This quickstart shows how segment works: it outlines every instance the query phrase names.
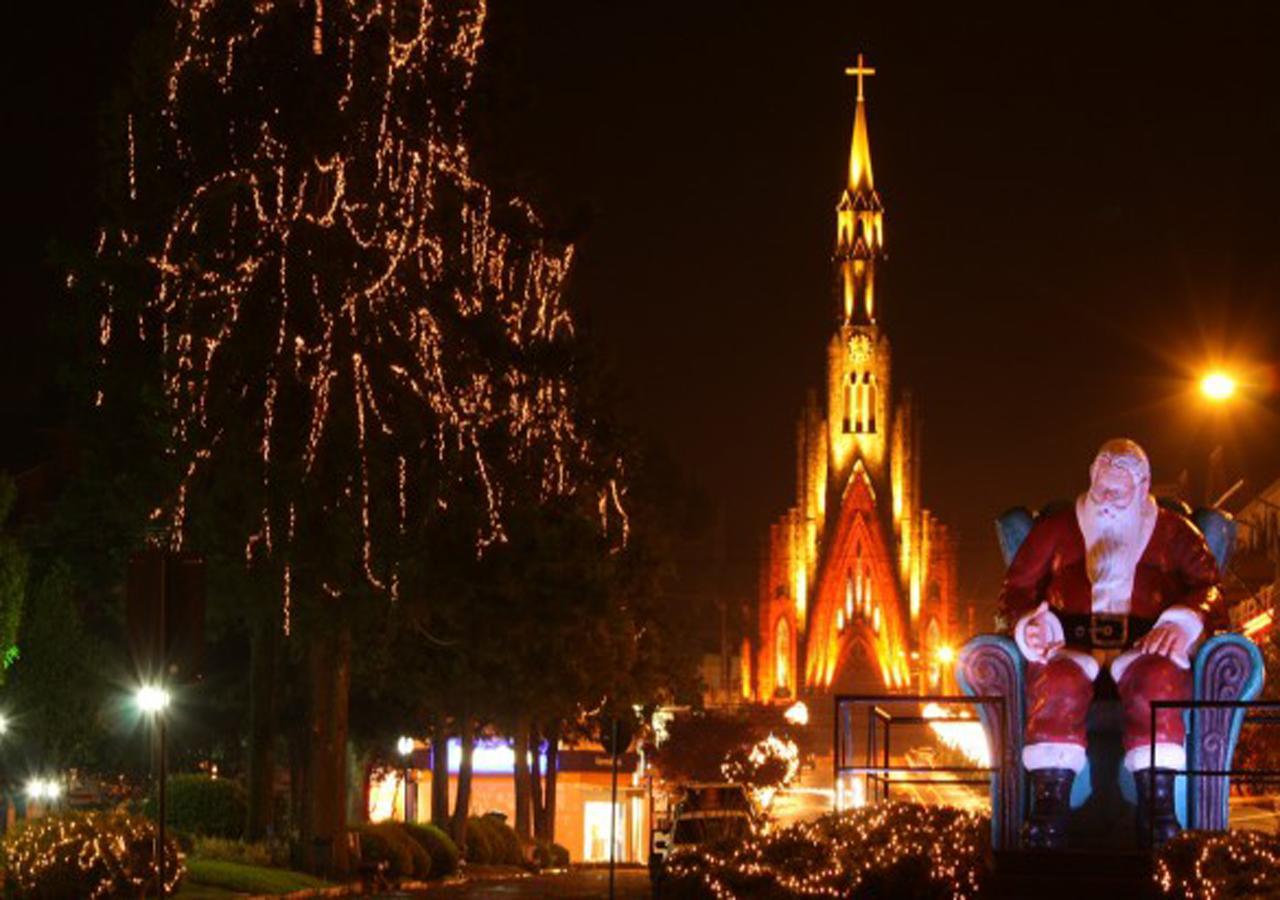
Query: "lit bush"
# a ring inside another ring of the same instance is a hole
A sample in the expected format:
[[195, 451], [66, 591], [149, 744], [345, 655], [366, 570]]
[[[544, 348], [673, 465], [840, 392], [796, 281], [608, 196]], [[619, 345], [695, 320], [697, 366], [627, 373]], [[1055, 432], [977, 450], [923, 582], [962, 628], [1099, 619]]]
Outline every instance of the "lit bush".
[[494, 862], [494, 854], [493, 839], [485, 821], [477, 817], [469, 817], [467, 821], [465, 844], [465, 858], [468, 863], [475, 865], [486, 865]]
[[[22, 897], [34, 900], [77, 900], [140, 896], [144, 886], [156, 879], [155, 850], [156, 829], [153, 823], [144, 817], [117, 812], [92, 812], [52, 815], [27, 822], [4, 840], [7, 875]], [[176, 843], [166, 840], [166, 883], [168, 892], [174, 892], [185, 871]]]

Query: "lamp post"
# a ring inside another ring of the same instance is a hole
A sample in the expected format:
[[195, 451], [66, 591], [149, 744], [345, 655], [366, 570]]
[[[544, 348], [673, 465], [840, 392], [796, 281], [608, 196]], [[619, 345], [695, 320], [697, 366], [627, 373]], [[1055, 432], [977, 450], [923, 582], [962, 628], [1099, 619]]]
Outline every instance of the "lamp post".
[[414, 742], [412, 738], [403, 736], [398, 739], [396, 747], [402, 759], [404, 786], [404, 822], [410, 823], [410, 765], [411, 755], [414, 749]]
[[153, 777], [158, 777], [157, 794], [158, 817], [156, 847], [157, 875], [157, 896], [163, 898], [166, 892], [165, 865], [166, 779], [165, 714], [170, 702], [170, 695], [162, 686], [148, 684], [139, 688], [135, 695], [135, 701], [139, 709], [151, 722], [155, 739], [153, 749], [159, 764], [153, 764]]

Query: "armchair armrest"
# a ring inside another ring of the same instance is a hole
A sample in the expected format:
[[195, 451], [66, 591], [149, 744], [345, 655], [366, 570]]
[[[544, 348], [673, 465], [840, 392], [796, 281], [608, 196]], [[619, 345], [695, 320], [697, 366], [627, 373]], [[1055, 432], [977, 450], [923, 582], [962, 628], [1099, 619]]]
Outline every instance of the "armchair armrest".
[[1014, 640], [1004, 635], [978, 635], [964, 645], [956, 662], [956, 680], [962, 691], [969, 696], [997, 696], [1005, 698], [1003, 704], [988, 703], [978, 704], [978, 712], [991, 752], [991, 765], [998, 770], [991, 779], [992, 830], [993, 847], [1001, 848], [1012, 846], [1016, 840], [1024, 812], [1024, 797], [1021, 761], [1025, 715], [1023, 660]]
[[[1196, 653], [1193, 660], [1193, 700], [1254, 700], [1260, 694], [1265, 676], [1265, 668], [1260, 651], [1252, 641], [1240, 634], [1228, 633], [1210, 638]], [[1246, 710], [1237, 708], [1199, 708], [1189, 710], [1189, 725], [1187, 741], [1188, 768], [1224, 771], [1231, 768], [1235, 748]], [[1225, 776], [1188, 777], [1187, 828], [1207, 830], [1226, 830], [1228, 823], [1229, 778]]]

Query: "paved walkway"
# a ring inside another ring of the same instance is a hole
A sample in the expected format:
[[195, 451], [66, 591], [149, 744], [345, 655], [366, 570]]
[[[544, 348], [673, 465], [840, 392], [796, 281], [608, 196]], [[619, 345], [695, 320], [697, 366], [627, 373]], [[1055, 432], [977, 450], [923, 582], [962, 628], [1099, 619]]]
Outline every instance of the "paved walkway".
[[[573, 869], [569, 872], [502, 879], [477, 880], [438, 886], [419, 893], [396, 893], [383, 895], [383, 900], [406, 900], [411, 897], [426, 900], [463, 898], [505, 900], [533, 900], [537, 898], [553, 898], [557, 900], [597, 900], [608, 897], [608, 869]], [[648, 873], [645, 869], [627, 868], [617, 870], [616, 897], [620, 900], [648, 900], [651, 896]]]

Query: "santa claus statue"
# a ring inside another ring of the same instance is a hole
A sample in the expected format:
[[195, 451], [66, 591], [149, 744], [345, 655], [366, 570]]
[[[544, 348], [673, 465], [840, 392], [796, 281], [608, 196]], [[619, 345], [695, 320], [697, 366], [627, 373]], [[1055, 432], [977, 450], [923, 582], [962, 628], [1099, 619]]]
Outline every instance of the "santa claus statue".
[[1150, 493], [1150, 466], [1145, 452], [1133, 441], [1118, 438], [1103, 445], [1090, 468], [1091, 484], [1071, 508], [1038, 518], [1008, 569], [998, 606], [1026, 660], [1027, 717], [1023, 761], [1031, 781], [1031, 806], [1024, 832], [1024, 844], [1040, 848], [1065, 847], [1071, 787], [1086, 761], [1086, 716], [1096, 693], [1118, 695], [1124, 714], [1124, 764], [1134, 775], [1137, 787], [1139, 840], [1164, 842], [1179, 830], [1174, 809], [1174, 776], [1186, 766], [1182, 710], [1159, 709], [1156, 719], [1156, 744], [1151, 752], [1151, 701], [1191, 699], [1192, 679], [1189, 657], [1209, 623], [1221, 616], [1217, 566], [1202, 534], [1184, 516], [1159, 506]]

